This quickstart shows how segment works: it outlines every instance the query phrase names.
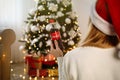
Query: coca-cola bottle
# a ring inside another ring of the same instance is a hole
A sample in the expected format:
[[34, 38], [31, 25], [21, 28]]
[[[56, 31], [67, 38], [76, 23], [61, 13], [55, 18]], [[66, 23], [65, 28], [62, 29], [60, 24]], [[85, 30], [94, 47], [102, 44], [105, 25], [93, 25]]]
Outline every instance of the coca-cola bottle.
[[58, 43], [59, 48], [63, 51], [64, 48], [62, 42], [60, 32], [57, 28], [56, 23], [54, 19], [52, 19], [49, 21], [52, 26], [51, 31], [50, 29], [50, 34], [53, 45], [54, 49], [55, 47], [54, 41], [55, 39]]

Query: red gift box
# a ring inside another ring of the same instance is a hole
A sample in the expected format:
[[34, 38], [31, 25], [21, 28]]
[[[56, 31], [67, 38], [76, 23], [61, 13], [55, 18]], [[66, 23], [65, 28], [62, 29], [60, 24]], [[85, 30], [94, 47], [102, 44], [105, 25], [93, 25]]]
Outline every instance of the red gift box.
[[25, 62], [27, 65], [27, 71], [29, 76], [34, 77], [41, 75], [40, 74], [40, 72], [39, 72], [42, 68], [42, 58], [40, 57], [34, 57], [31, 55], [27, 55], [25, 58]]
[[28, 73], [29, 76], [34, 77], [39, 76], [40, 77], [45, 76], [43, 77], [48, 76], [48, 70], [46, 69], [39, 70], [39, 74], [37, 73], [37, 69], [33, 68], [29, 68]]
[[42, 66], [42, 61], [41, 57], [34, 57], [31, 55], [27, 55], [25, 58], [25, 63], [28, 64], [29, 67], [36, 68], [41, 68], [42, 67], [41, 64]]

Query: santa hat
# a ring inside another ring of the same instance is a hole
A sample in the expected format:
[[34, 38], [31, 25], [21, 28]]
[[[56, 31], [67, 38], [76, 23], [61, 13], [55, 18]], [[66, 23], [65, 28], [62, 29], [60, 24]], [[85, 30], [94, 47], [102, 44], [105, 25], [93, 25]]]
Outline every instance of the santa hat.
[[116, 35], [116, 32], [120, 39], [120, 0], [99, 0], [93, 4], [92, 7], [90, 16], [91, 18], [92, 23], [101, 31], [105, 34], [108, 35]]

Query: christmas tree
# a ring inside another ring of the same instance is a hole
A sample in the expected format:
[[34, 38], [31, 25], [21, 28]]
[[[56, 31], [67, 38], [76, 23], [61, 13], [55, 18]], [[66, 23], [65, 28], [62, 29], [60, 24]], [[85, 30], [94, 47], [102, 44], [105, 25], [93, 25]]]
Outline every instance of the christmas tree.
[[45, 54], [49, 53], [50, 46], [51, 42], [50, 31], [51, 27], [52, 27], [49, 22], [50, 19], [55, 19], [57, 24], [57, 28], [59, 29], [61, 36], [62, 41], [64, 48], [65, 48], [63, 52], [66, 53], [68, 51], [69, 51], [77, 46], [80, 40], [80, 35], [81, 35], [77, 20], [77, 16], [76, 15], [74, 11], [73, 13], [72, 7], [71, 0], [36, 0], [36, 4], [35, 8], [30, 11], [28, 15], [26, 22], [25, 20], [27, 27], [26, 25], [25, 32], [23, 35], [23, 37], [20, 41], [25, 43], [24, 49], [26, 50], [28, 54], [36, 53], [37, 54]]

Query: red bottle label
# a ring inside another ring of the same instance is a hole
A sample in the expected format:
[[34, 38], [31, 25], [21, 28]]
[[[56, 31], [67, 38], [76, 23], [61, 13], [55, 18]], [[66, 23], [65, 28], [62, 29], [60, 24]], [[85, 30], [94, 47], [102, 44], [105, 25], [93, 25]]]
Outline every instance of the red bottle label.
[[60, 38], [60, 32], [58, 31], [54, 31], [56, 32], [51, 33], [51, 39], [54, 40], [59, 40]]

